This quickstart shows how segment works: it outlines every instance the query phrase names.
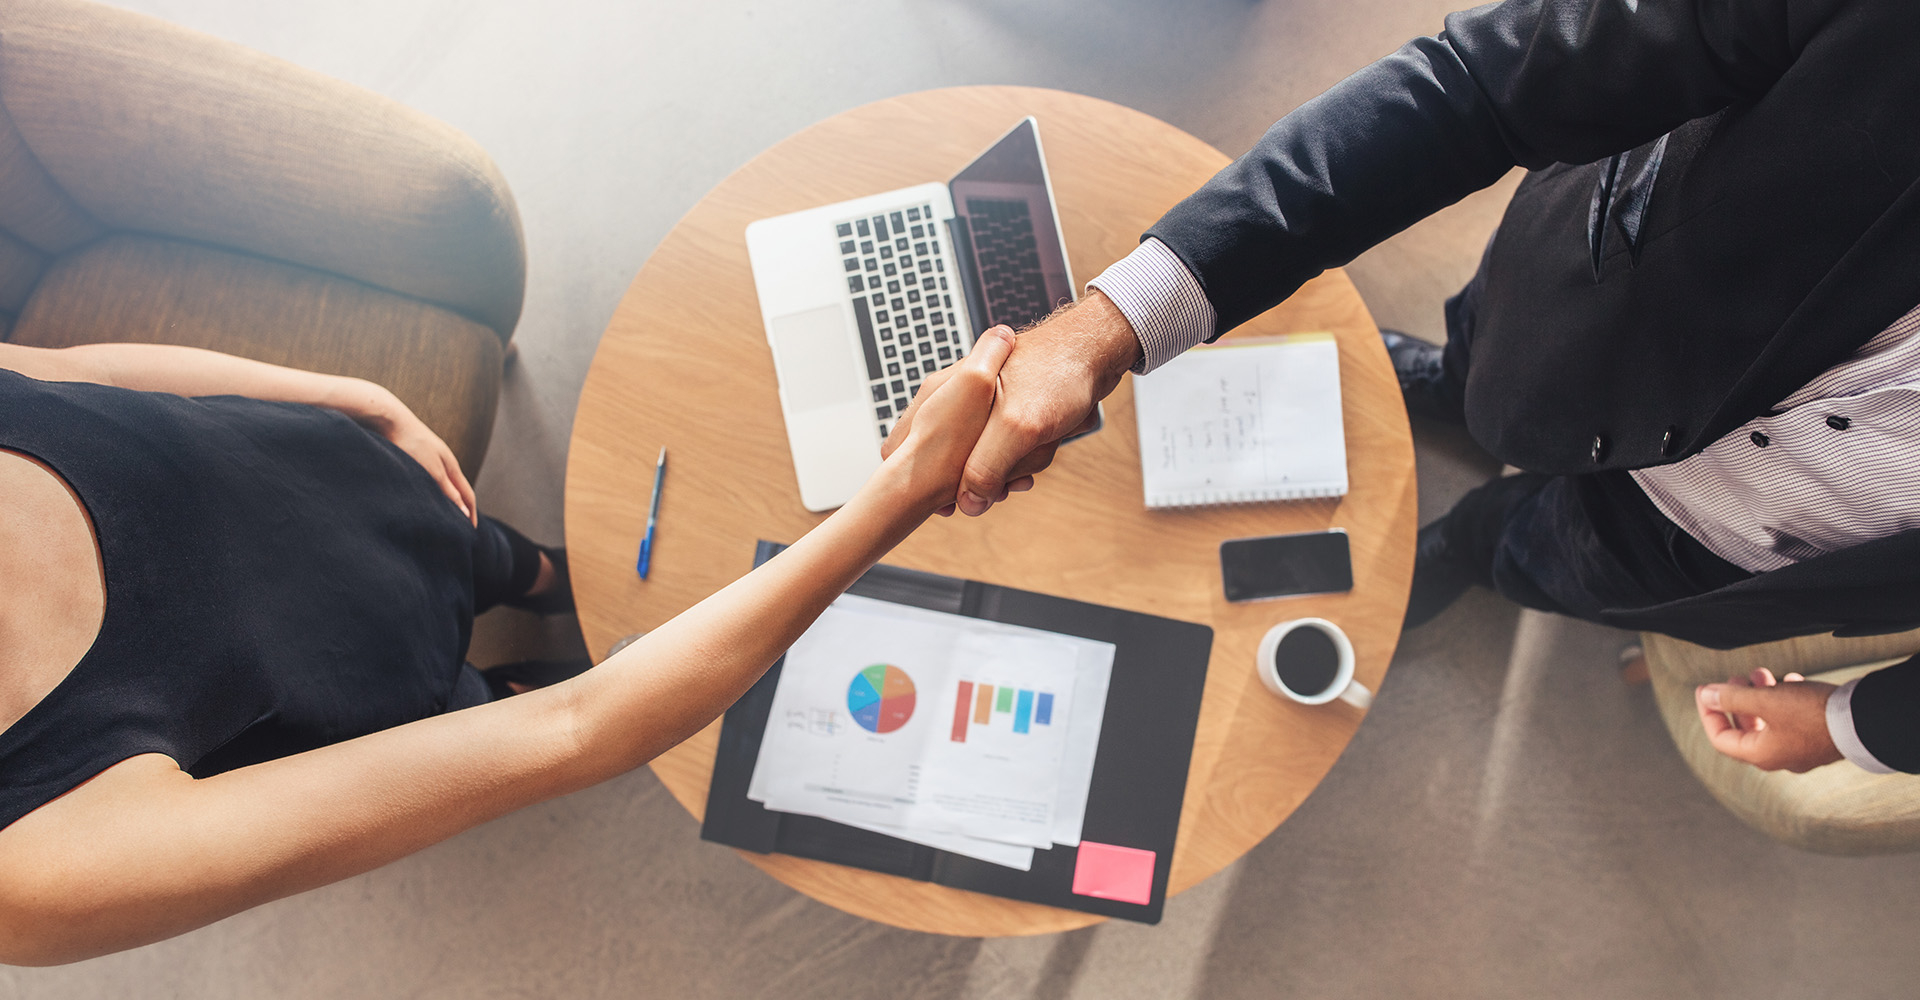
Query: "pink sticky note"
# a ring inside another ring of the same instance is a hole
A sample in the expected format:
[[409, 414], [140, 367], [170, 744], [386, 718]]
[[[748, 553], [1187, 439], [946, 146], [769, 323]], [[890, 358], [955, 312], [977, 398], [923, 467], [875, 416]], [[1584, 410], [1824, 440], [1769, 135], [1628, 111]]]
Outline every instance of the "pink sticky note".
[[1143, 905], [1150, 903], [1156, 853], [1152, 851], [1083, 841], [1079, 845], [1072, 887], [1073, 893]]

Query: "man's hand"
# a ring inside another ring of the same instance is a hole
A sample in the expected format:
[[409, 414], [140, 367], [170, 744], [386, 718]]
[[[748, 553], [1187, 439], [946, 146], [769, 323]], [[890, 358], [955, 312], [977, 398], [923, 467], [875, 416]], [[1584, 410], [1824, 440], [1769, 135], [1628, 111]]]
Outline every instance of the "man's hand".
[[[1000, 393], [993, 414], [969, 457], [956, 502], [959, 510], [976, 517], [1009, 493], [1031, 485], [1031, 477], [1048, 466], [1060, 439], [1091, 426], [1096, 404], [1113, 390], [1122, 375], [1140, 359], [1140, 344], [1125, 316], [1096, 288], [1079, 301], [1018, 335], [1013, 353], [999, 373]], [[911, 406], [883, 450], [888, 451], [903, 435], [914, 414]]]
[[1824, 707], [1835, 685], [1805, 679], [1799, 673], [1788, 673], [1780, 684], [1769, 670], [1760, 667], [1745, 678], [1730, 678], [1727, 683], [1703, 685], [1696, 690], [1696, 707], [1713, 746], [1722, 753], [1765, 770], [1785, 769], [1800, 773], [1843, 759], [1828, 732]]

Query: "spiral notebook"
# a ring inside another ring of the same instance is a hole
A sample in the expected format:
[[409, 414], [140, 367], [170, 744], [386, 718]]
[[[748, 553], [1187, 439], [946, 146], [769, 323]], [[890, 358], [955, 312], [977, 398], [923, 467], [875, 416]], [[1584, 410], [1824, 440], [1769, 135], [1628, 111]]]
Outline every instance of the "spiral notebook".
[[1146, 505], [1150, 509], [1343, 496], [1348, 489], [1337, 344], [1332, 334], [1317, 331], [1198, 347], [1133, 382]]

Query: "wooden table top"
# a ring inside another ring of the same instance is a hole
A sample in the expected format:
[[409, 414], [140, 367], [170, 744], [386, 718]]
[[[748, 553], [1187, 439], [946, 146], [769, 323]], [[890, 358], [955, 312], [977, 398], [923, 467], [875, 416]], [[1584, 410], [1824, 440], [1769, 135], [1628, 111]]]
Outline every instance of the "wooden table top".
[[[757, 219], [950, 176], [1026, 114], [1039, 120], [1076, 287], [1131, 250], [1146, 227], [1229, 161], [1211, 146], [1146, 114], [1085, 96], [1021, 87], [966, 87], [922, 92], [876, 102], [827, 119], [773, 146], [720, 183], [674, 227], [633, 281], [599, 344], [574, 423], [565, 493], [566, 532], [580, 620], [591, 651], [602, 657], [619, 637], [656, 626], [750, 570], [757, 538], [792, 542], [824, 518], [801, 507], [744, 241], [744, 226]], [[979, 518], [933, 519], [885, 560], [893, 564], [1208, 624], [1215, 638], [1169, 886], [1177, 894], [1224, 868], [1272, 832], [1320, 782], [1355, 732], [1362, 713], [1341, 702], [1307, 708], [1262, 689], [1251, 662], [1260, 636], [1276, 621], [1317, 615], [1340, 623], [1356, 647], [1356, 678], [1377, 692], [1396, 645], [1411, 579], [1417, 513], [1412, 438], [1391, 367], [1366, 306], [1344, 273], [1333, 270], [1233, 335], [1331, 330], [1339, 344], [1351, 492], [1343, 499], [1153, 512], [1144, 508], [1130, 375], [1106, 401], [1107, 429], [1063, 449], [1037, 488]], [[793, 857], [741, 853], [768, 874], [825, 904], [904, 928], [971, 937], [1073, 930], [1104, 918]], [[1351, 593], [1236, 605], [1224, 601], [1216, 548], [1226, 538], [1334, 528], [1350, 533], [1355, 585]], [[720, 726], [718, 721], [651, 765], [692, 816], [702, 817]], [[657, 453], [663, 444], [672, 452], [649, 581], [633, 572]]]

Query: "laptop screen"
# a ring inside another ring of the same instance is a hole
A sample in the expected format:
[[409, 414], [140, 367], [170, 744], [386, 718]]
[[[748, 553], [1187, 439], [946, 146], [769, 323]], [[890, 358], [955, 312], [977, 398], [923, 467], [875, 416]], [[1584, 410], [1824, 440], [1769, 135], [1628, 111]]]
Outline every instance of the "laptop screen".
[[966, 258], [969, 304], [977, 334], [994, 325], [1005, 324], [1017, 330], [1034, 323], [1075, 299], [1065, 251], [1057, 225], [1048, 177], [1034, 118], [1026, 118], [948, 182], [956, 213], [955, 250]]

